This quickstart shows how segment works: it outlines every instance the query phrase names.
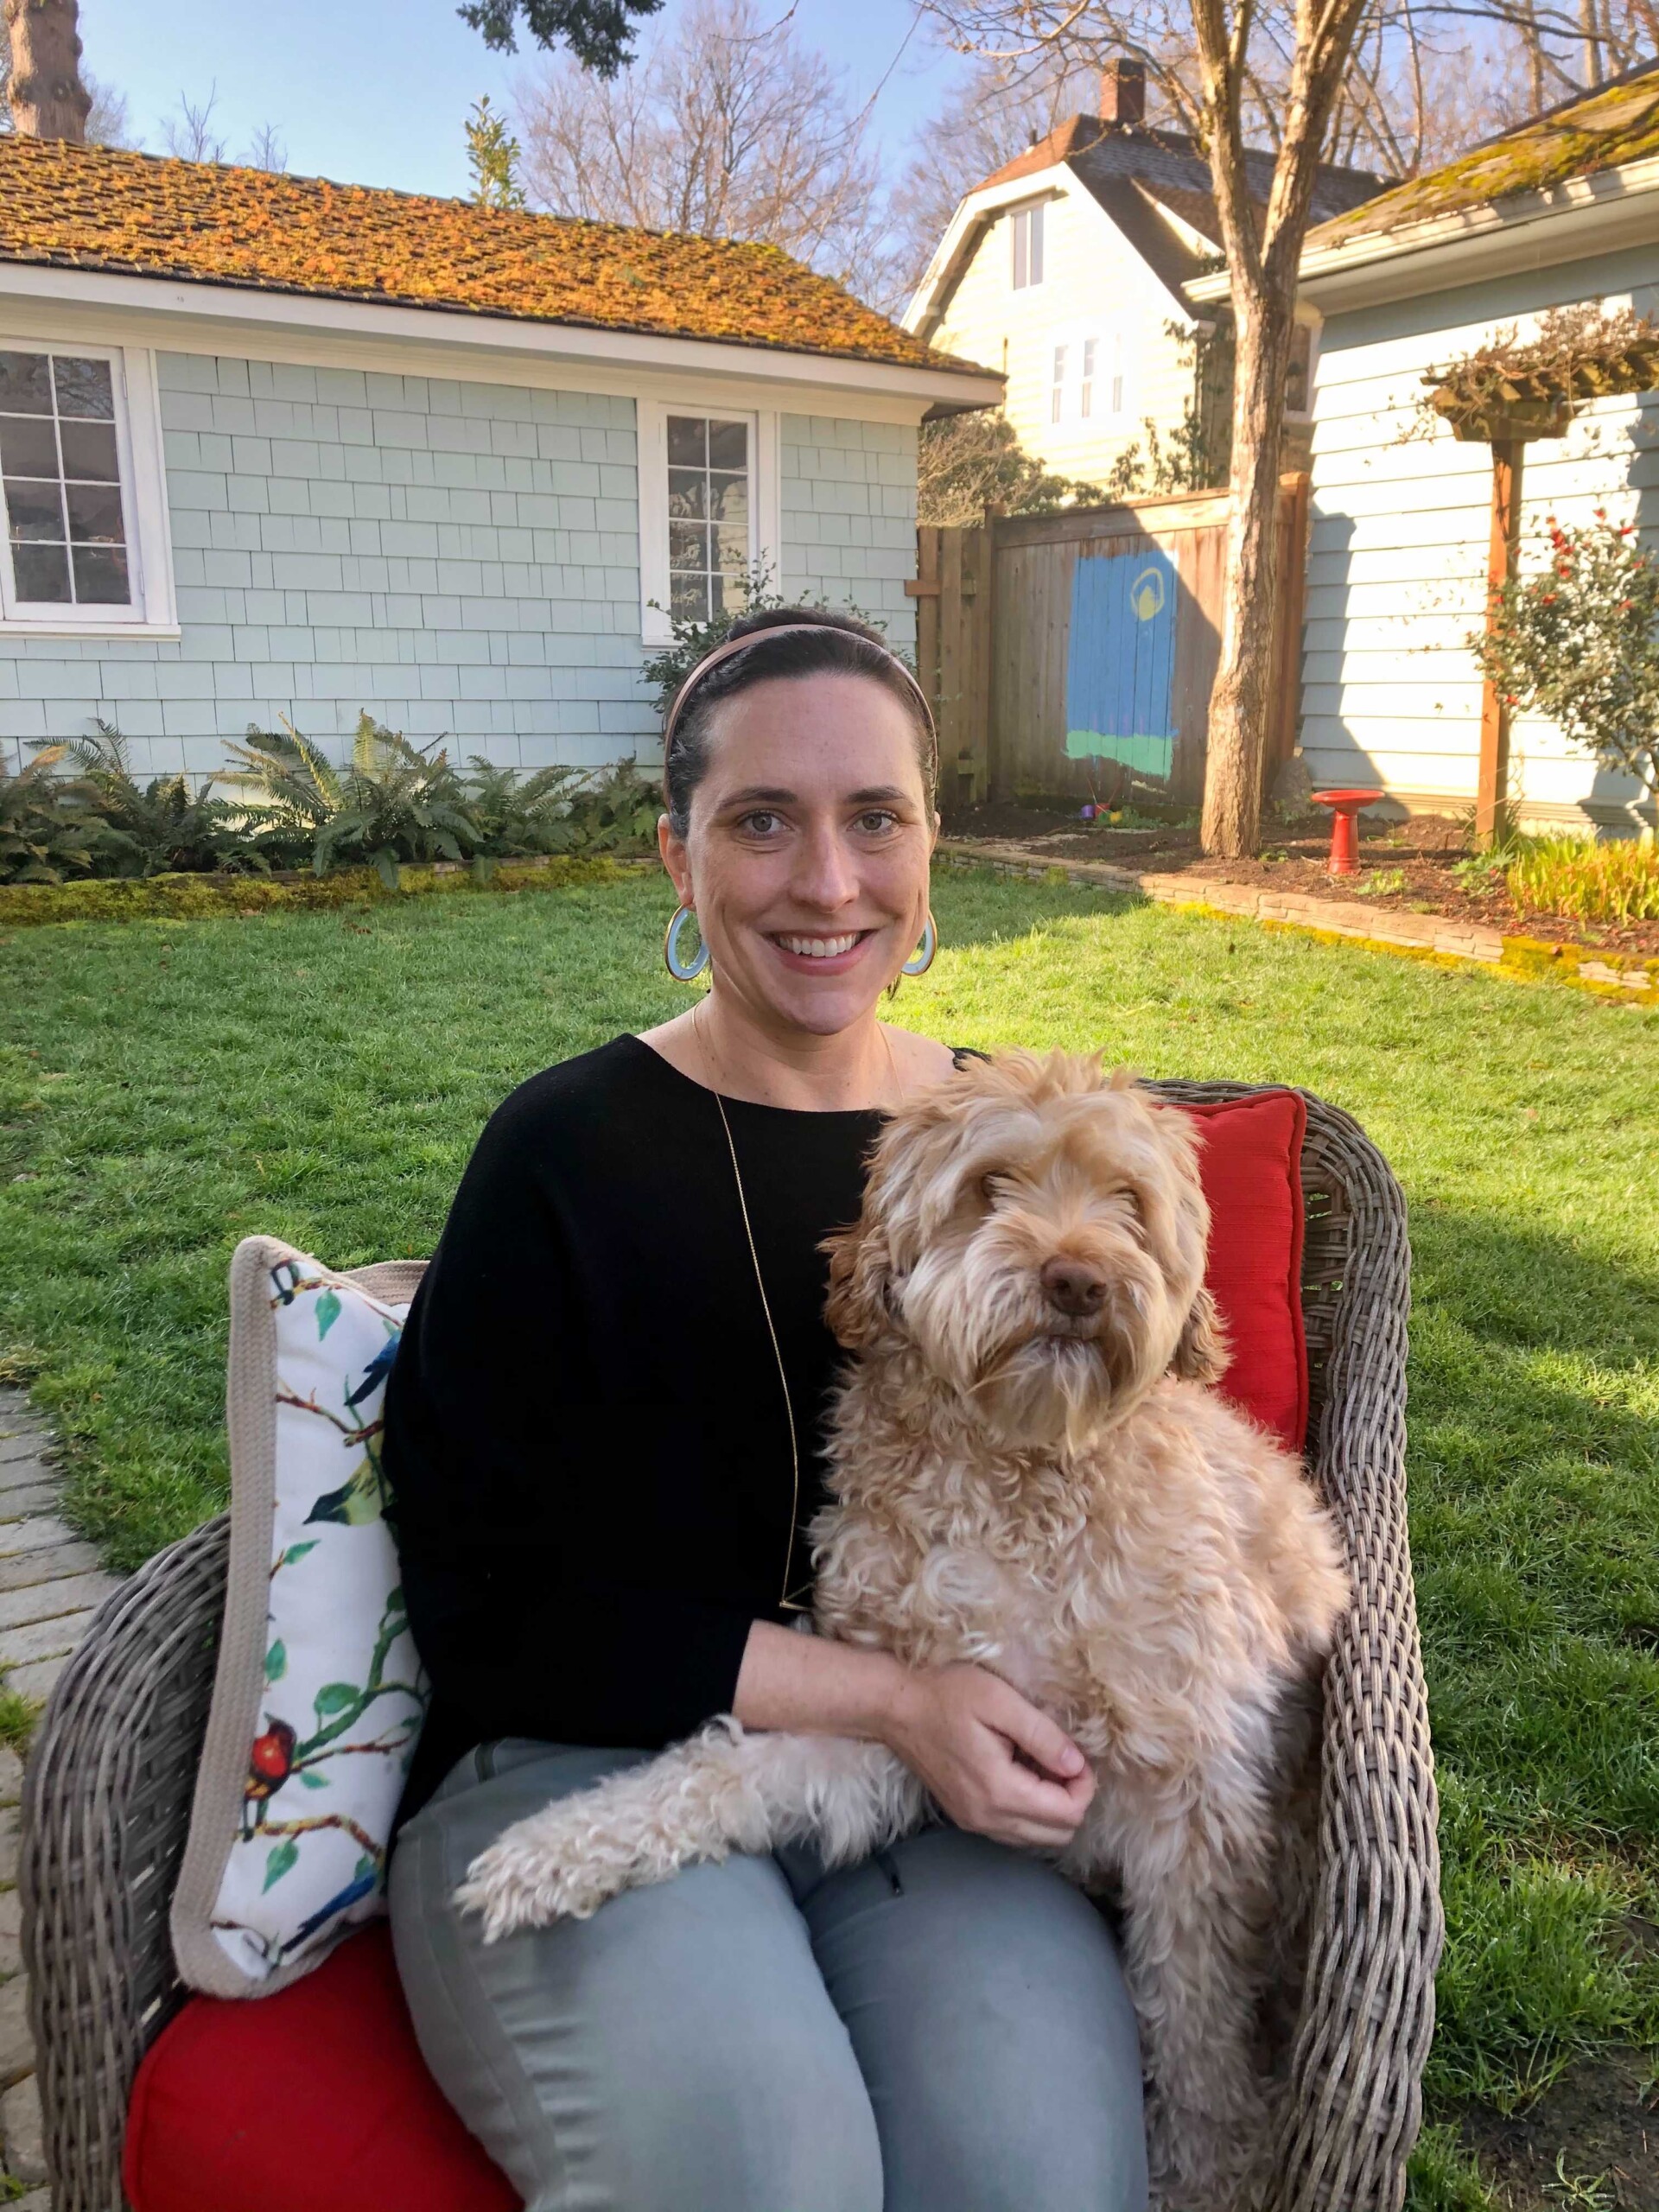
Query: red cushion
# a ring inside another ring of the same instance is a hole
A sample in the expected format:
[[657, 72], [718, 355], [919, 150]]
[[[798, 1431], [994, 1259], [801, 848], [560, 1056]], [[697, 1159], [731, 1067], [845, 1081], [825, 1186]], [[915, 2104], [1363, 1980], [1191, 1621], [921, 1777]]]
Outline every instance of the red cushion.
[[423, 2065], [399, 1986], [384, 1922], [352, 1936], [302, 1981], [257, 2002], [194, 1996], [156, 2040], [139, 2069], [130, 2107], [123, 2178], [137, 2212], [518, 2212], [521, 2199], [452, 2111]]
[[1220, 1385], [1223, 1393], [1290, 1451], [1302, 1452], [1309, 1413], [1307, 1366], [1300, 1294], [1304, 1216], [1300, 1169], [1306, 1117], [1305, 1103], [1297, 1092], [1275, 1089], [1233, 1101], [1185, 1108], [1198, 1123], [1201, 1137], [1200, 1176], [1212, 1214], [1206, 1278], [1228, 1331], [1231, 1357]]

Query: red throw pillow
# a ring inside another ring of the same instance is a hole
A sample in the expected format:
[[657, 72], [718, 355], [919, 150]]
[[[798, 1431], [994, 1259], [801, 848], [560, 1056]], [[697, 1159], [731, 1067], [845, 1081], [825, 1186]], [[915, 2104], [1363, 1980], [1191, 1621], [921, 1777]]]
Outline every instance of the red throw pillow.
[[1306, 1119], [1305, 1102], [1294, 1090], [1274, 1090], [1226, 1102], [1184, 1107], [1198, 1124], [1200, 1177], [1212, 1214], [1206, 1279], [1227, 1328], [1231, 1358], [1219, 1387], [1225, 1395], [1292, 1452], [1304, 1450], [1308, 1415], [1308, 1376], [1300, 1292], [1304, 1217], [1300, 1165]]
[[521, 2199], [446, 2102], [422, 2061], [398, 1983], [385, 1923], [347, 1938], [317, 1969], [283, 1991], [254, 2002], [194, 1996], [144, 2056], [130, 2098], [124, 2165], [124, 2189], [135, 2212], [518, 2212]]

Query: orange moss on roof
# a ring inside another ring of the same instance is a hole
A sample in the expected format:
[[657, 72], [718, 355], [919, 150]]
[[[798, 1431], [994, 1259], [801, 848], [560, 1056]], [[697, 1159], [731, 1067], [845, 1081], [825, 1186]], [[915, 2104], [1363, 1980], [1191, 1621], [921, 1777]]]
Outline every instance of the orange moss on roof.
[[1309, 232], [1308, 250], [1497, 202], [1515, 194], [1542, 191], [1659, 153], [1659, 67], [1648, 67], [1580, 101], [1568, 104], [1417, 179], [1408, 181]]
[[0, 259], [332, 296], [938, 368], [972, 367], [929, 346], [774, 246], [648, 232], [575, 219], [482, 209], [471, 203], [10, 135], [0, 141]]

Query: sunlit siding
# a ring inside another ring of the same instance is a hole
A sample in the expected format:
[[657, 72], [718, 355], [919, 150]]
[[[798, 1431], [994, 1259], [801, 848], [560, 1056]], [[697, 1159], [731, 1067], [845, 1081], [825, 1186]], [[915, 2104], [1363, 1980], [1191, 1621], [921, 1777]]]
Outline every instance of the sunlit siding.
[[[1007, 375], [1007, 413], [1025, 448], [1058, 473], [1096, 482], [1152, 417], [1166, 439], [1179, 425], [1193, 387], [1193, 370], [1166, 326], [1187, 321], [1179, 304], [1075, 176], [1060, 168], [1033, 179], [1033, 199], [1045, 194], [1045, 264], [1042, 284], [1014, 289], [1009, 210], [1001, 211], [986, 226], [951, 294], [934, 344]], [[1076, 374], [1070, 379], [1063, 422], [1052, 422], [1053, 349], [1065, 344], [1074, 372], [1084, 339], [1092, 334], [1098, 342], [1093, 412], [1086, 422], [1077, 416]], [[1122, 413], [1110, 416], [1111, 337], [1122, 334], [1124, 386]]]
[[[1659, 245], [1334, 316], [1323, 327], [1316, 369], [1311, 553], [1305, 639], [1303, 747], [1316, 783], [1379, 785], [1414, 810], [1467, 810], [1476, 796], [1481, 684], [1465, 639], [1483, 620], [1491, 483], [1490, 448], [1457, 442], [1443, 427], [1430, 439], [1405, 439], [1426, 369], [1459, 358], [1509, 325], [1525, 334], [1543, 309], [1592, 297], [1650, 310], [1659, 292]], [[1563, 439], [1528, 445], [1522, 474], [1522, 563], [1539, 563], [1547, 516], [1582, 524], [1599, 504], [1659, 541], [1659, 410], [1651, 395], [1591, 405]], [[1551, 725], [1518, 715], [1512, 735], [1510, 791], [1533, 821], [1628, 823], [1636, 785], [1603, 775]]]

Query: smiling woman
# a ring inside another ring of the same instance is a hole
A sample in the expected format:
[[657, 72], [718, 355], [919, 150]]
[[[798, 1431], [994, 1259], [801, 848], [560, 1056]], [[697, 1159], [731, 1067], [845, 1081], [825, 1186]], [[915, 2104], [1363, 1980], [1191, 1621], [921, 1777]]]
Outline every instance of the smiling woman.
[[[685, 1014], [533, 1077], [495, 1114], [473, 1159], [410, 1318], [388, 1394], [385, 1447], [410, 1617], [435, 1693], [390, 1882], [395, 1945], [421, 2046], [436, 2078], [535, 2212], [573, 2201], [641, 2212], [1139, 2212], [1147, 2190], [1136, 2031], [1109, 1923], [1047, 1866], [1009, 1847], [1065, 1847], [1093, 1789], [1078, 1747], [1013, 1688], [974, 1664], [907, 1669], [888, 1654], [791, 1633], [813, 1586], [806, 1529], [825, 1497], [824, 1424], [839, 1352], [823, 1318], [828, 1234], [855, 1219], [881, 1114], [954, 1073], [944, 1046], [879, 1022], [878, 1003], [930, 929], [934, 731], [915, 678], [862, 624], [787, 610], [744, 621], [687, 679], [667, 718], [662, 857], [706, 950], [710, 988]], [[833, 1873], [801, 1848], [700, 1866], [599, 1913], [488, 1945], [454, 1898], [469, 1862], [518, 1818], [728, 1713], [747, 1728], [828, 1733], [887, 1745], [952, 1821]]]

